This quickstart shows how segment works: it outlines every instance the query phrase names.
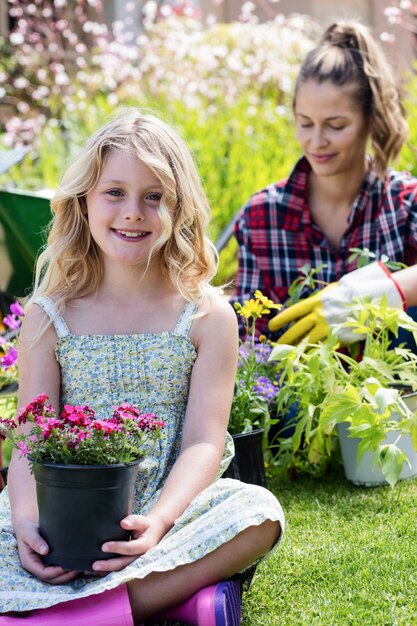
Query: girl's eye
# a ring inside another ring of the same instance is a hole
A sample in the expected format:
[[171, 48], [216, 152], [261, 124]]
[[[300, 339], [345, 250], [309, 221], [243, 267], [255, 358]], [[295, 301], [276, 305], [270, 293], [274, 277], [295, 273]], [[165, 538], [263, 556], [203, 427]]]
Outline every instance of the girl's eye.
[[162, 195], [158, 193], [151, 193], [146, 196], [146, 198], [149, 200], [153, 202], [159, 202], [161, 199]]
[[301, 127], [304, 128], [308, 128], [313, 126], [313, 124], [305, 123], [306, 124], [301, 124]]
[[337, 130], [335, 131], [342, 130], [346, 127], [344, 126], [335, 126], [329, 125], [329, 127], [333, 130]]
[[122, 190], [118, 189], [111, 189], [106, 192], [106, 193], [111, 196], [116, 197], [121, 197], [123, 194]]

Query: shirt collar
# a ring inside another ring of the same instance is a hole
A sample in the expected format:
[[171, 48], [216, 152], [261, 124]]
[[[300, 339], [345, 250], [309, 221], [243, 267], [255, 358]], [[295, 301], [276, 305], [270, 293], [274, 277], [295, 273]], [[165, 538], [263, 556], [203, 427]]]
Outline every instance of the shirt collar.
[[284, 215], [283, 227], [285, 230], [296, 231], [299, 229], [301, 223], [305, 223], [306, 218], [310, 224], [309, 212], [307, 198], [308, 198], [307, 191], [308, 175], [312, 168], [304, 156], [297, 162], [289, 176], [283, 189], [283, 204], [286, 204]]
[[[311, 221], [310, 210], [308, 204], [308, 195], [307, 191], [308, 177], [311, 167], [306, 158], [302, 156], [295, 165], [283, 188], [283, 202], [287, 203], [283, 227], [288, 230], [294, 231], [298, 230], [301, 226], [311, 226]], [[351, 225], [357, 216], [361, 213], [368, 204], [369, 200], [369, 196], [374, 186], [379, 180], [370, 160], [369, 159], [370, 166], [364, 180], [359, 192], [353, 204], [348, 220]]]

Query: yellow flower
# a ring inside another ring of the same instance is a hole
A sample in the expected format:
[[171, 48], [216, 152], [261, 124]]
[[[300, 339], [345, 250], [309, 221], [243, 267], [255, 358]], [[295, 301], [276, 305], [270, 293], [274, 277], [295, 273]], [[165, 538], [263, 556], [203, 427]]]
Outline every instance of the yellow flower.
[[264, 312], [264, 306], [259, 300], [251, 299], [244, 303], [244, 305], [240, 305], [238, 309], [236, 306], [236, 309], [241, 316], [248, 319], [251, 317], [255, 319], [260, 318]]
[[[282, 306], [281, 304], [276, 304], [271, 300], [264, 296], [260, 290], [256, 290], [254, 294], [255, 298], [257, 298], [264, 305], [265, 309], [275, 309], [279, 310], [283, 307]], [[265, 313], [269, 313], [270, 311], [265, 310]]]
[[242, 305], [237, 302], [233, 305], [239, 315], [247, 319], [251, 318], [256, 319], [261, 318], [263, 314], [269, 314], [271, 308], [278, 309], [282, 308], [280, 304], [274, 304], [272, 300], [269, 299], [261, 293], [261, 291], [257, 290], [254, 295], [256, 299], [251, 299], [247, 301]]

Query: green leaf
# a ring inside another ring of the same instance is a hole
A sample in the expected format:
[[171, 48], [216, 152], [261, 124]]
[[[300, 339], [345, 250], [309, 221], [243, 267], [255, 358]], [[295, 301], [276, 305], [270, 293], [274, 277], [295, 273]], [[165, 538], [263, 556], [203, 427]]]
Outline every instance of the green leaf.
[[324, 440], [322, 433], [318, 432], [312, 437], [307, 456], [309, 462], [315, 465], [321, 462], [322, 459], [325, 454], [326, 450]]
[[374, 396], [377, 391], [377, 390], [381, 388], [381, 383], [374, 377], [368, 377], [364, 382], [364, 387]]
[[285, 344], [281, 344], [274, 346], [268, 359], [268, 361], [280, 360], [286, 358], [289, 354], [293, 353], [295, 357], [297, 351], [294, 346]]
[[400, 476], [404, 462], [407, 462], [407, 458], [404, 452], [398, 448], [395, 444], [388, 444], [379, 447], [378, 453], [378, 457], [382, 473], [391, 487], [394, 487]]
[[413, 414], [411, 418], [410, 418], [408, 422], [409, 430], [413, 446], [416, 451], [417, 451], [417, 415]]
[[302, 435], [306, 426], [309, 421], [309, 417], [306, 413], [299, 418], [296, 424], [295, 431], [292, 437], [292, 449], [294, 453], [300, 448], [301, 440]]
[[[385, 435], [374, 428], [369, 427], [366, 432], [366, 438], [362, 438], [358, 445], [358, 463], [362, 459], [363, 455], [367, 452], [375, 453], [379, 446], [385, 439]], [[350, 436], [355, 437], [353, 430]]]
[[321, 360], [321, 356], [318, 352], [311, 357], [311, 358], [309, 362], [309, 369], [313, 377], [317, 377], [320, 370], [321, 364], [322, 366]]
[[333, 424], [339, 423], [345, 421], [352, 416], [361, 404], [361, 399], [357, 390], [351, 385], [348, 386], [344, 392], [340, 394], [336, 394], [324, 402], [322, 406], [322, 412], [320, 418], [320, 425], [324, 427]]

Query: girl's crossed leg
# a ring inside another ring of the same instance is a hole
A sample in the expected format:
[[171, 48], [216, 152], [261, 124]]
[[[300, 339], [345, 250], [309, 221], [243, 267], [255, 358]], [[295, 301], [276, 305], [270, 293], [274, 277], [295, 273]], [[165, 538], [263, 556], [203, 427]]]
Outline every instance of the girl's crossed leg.
[[240, 623], [240, 610], [234, 613], [234, 620], [229, 622], [230, 609], [227, 605], [227, 596], [222, 597], [222, 606], [212, 606], [220, 600], [216, 595], [216, 585], [219, 581], [228, 579], [260, 558], [274, 546], [281, 533], [281, 527], [279, 522], [268, 520], [257, 526], [251, 526], [204, 557], [196, 561], [165, 572], [155, 572], [142, 579], [132, 580], [126, 585], [130, 608], [127, 601], [126, 588], [123, 584], [118, 591], [114, 589], [88, 598], [66, 602], [48, 609], [38, 610], [24, 617], [0, 616], [0, 626], [75, 626], [125, 626], [138, 625], [147, 619], [178, 619], [197, 626], [222, 626], [228, 624], [236, 626]]

